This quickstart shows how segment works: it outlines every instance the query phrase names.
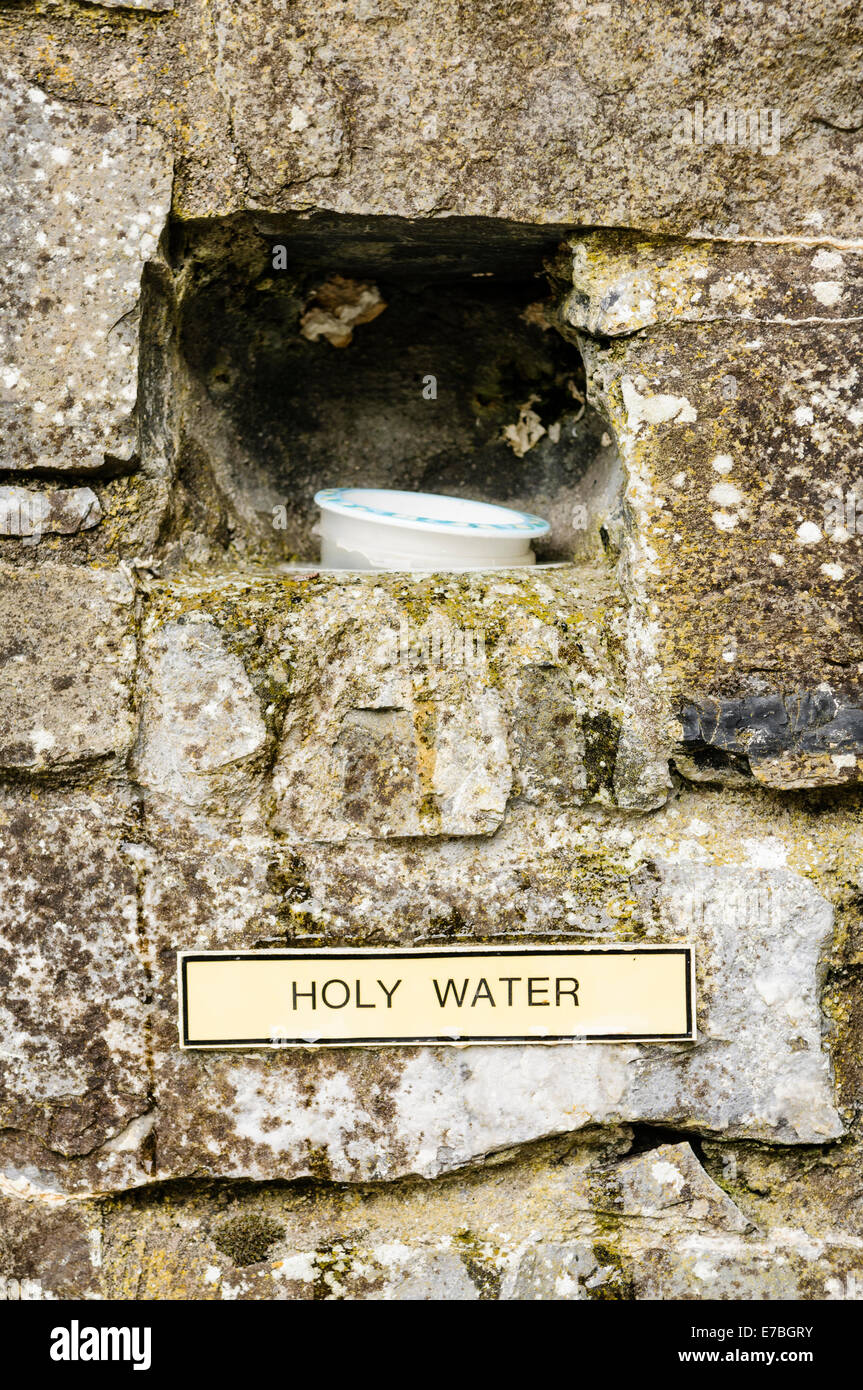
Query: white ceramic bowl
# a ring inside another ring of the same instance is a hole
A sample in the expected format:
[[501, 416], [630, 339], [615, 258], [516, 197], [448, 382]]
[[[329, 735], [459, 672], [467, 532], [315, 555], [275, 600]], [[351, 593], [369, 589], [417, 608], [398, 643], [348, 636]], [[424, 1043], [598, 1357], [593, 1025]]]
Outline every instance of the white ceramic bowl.
[[535, 516], [498, 506], [442, 495], [382, 489], [340, 488], [318, 491], [314, 500], [321, 509], [321, 565], [330, 568], [398, 570], [452, 570], [530, 565], [536, 561], [529, 542], [548, 533], [550, 524]]

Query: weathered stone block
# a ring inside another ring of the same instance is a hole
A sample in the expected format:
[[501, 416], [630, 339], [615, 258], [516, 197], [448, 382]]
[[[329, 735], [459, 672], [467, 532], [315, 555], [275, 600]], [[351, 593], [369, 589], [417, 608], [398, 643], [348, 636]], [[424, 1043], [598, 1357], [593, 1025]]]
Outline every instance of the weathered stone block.
[[249, 943], [249, 925], [232, 927], [227, 916], [209, 931], [200, 915], [194, 941], [178, 926], [168, 939], [159, 933], [155, 1046], [156, 1143], [162, 1177], [199, 1173], [260, 1179], [325, 1174], [338, 1182], [391, 1178], [414, 1172], [430, 1178], [476, 1161], [489, 1152], [590, 1126], [642, 1122], [789, 1144], [826, 1142], [844, 1133], [834, 1102], [830, 1061], [823, 1047], [820, 996], [824, 955], [831, 941], [832, 909], [806, 880], [788, 871], [717, 870], [692, 863], [664, 869], [661, 878], [632, 886], [644, 898], [645, 926], [654, 940], [694, 940], [698, 964], [698, 1041], [692, 1045], [588, 1045], [342, 1050], [258, 1054], [177, 1053], [174, 949], [181, 943], [225, 947]]
[[256, 938], [276, 934], [276, 918], [266, 916], [275, 904], [269, 873], [280, 859], [272, 837], [258, 827], [231, 833], [219, 818], [188, 814], [171, 803], [150, 803], [147, 810], [139, 851], [146, 870], [143, 879], [143, 898], [155, 939], [162, 938], [202, 945], [208, 939], [221, 942], [244, 931], [250, 946]]
[[142, 269], [155, 253], [170, 205], [171, 163], [164, 141], [154, 128], [114, 114], [106, 105], [58, 101], [17, 71], [6, 69], [0, 113], [4, 133], [0, 285], [3, 325], [0, 335], [0, 468], [15, 470], [99, 470], [107, 463], [129, 469], [137, 452], [136, 418], [139, 318]]
[[67, 773], [100, 764], [115, 773], [130, 747], [133, 735], [132, 696], [135, 653], [133, 587], [122, 571], [91, 571], [46, 565], [38, 572], [5, 570], [0, 588], [0, 768], [19, 773]]
[[86, 487], [48, 491], [0, 486], [0, 537], [18, 537], [27, 539], [36, 545], [45, 533], [69, 535], [97, 526], [102, 516], [100, 503], [92, 489]]
[[491, 835], [501, 826], [511, 801], [537, 795], [541, 766], [550, 772], [544, 798], [557, 805], [612, 797], [621, 686], [617, 655], [623, 614], [612, 578], [561, 569], [509, 576], [356, 577], [338, 576], [161, 586], [154, 594], [144, 623], [145, 657], [140, 688], [142, 731], [135, 760], [139, 779], [148, 789], [176, 800], [241, 815], [261, 806], [262, 774], [273, 759], [270, 824], [283, 843], [342, 843], [352, 840]]
[[133, 855], [123, 845], [131, 826], [122, 809], [110, 801], [84, 797], [34, 798], [5, 796], [0, 807], [0, 1029], [5, 1062], [0, 1087], [0, 1162], [6, 1178], [24, 1180], [22, 1195], [38, 1196], [42, 1189], [98, 1190], [144, 1179], [146, 1139], [152, 1124], [147, 1029], [149, 970], [138, 927], [137, 873]]
[[321, 601], [312, 602], [303, 617], [298, 614], [282, 639], [290, 644], [296, 698], [288, 710], [274, 776], [276, 806], [273, 828], [293, 840], [339, 841], [359, 837], [488, 834], [501, 825], [514, 776], [507, 740], [506, 708], [485, 649], [485, 632], [476, 637], [483, 647], [465, 662], [465, 631], [446, 614], [430, 615], [421, 630], [428, 641], [417, 642], [396, 599], [381, 593], [379, 584], [335, 588], [328, 597], [328, 641], [321, 640]]
[[336, 704], [327, 711], [308, 703], [296, 705], [289, 714], [274, 778], [277, 806], [273, 827], [291, 838], [334, 841], [361, 836], [468, 835], [490, 833], [501, 824], [513, 778], [500, 697], [481, 677], [465, 689], [464, 682], [426, 675], [418, 691], [410, 677], [382, 675], [381, 687], [366, 698], [386, 703], [352, 707]]
[[595, 1204], [615, 1217], [650, 1222], [662, 1219], [679, 1227], [716, 1231], [745, 1232], [753, 1226], [726, 1194], [710, 1179], [687, 1143], [671, 1145], [661, 1145], [635, 1157], [625, 1159], [600, 1176], [593, 1179], [592, 1192]]
[[[863, 266], [858, 248], [840, 249], [830, 245], [763, 244], [698, 240], [683, 242], [651, 240], [638, 233], [595, 232], [572, 244], [572, 275], [575, 287], [562, 302], [562, 317], [569, 327], [594, 337], [619, 337], [661, 325], [678, 327], [697, 322], [740, 321], [802, 327], [813, 322], [850, 320], [863, 314]], [[648, 409], [655, 415], [660, 408], [656, 403]]]
[[[324, 206], [364, 215], [472, 216], [554, 226], [617, 226], [736, 235], [857, 236], [860, 212], [856, 32], [844, 5], [795, 2], [781, 21], [766, 15], [754, 44], [751, 13], [741, 9], [709, 15], [696, 0], [679, 0], [660, 15], [584, 0], [577, 4], [476, 3], [468, 10], [451, 0], [399, 10], [368, 0], [328, 13], [326, 26], [312, 0], [300, 0], [287, 23], [277, 0], [222, 0], [214, 9], [211, 44], [200, 65], [217, 71], [224, 109], [205, 110], [226, 138], [213, 144], [214, 171], [202, 157], [182, 160], [178, 198], [186, 216], [205, 216], [224, 206], [226, 182], [236, 199], [267, 211]], [[207, 84], [200, 80], [185, 101], [194, 111], [209, 101]], [[181, 137], [197, 153], [195, 121], [177, 116]], [[205, 28], [190, 4], [186, 24]]]
[[514, 731], [517, 748], [522, 795], [529, 801], [552, 800], [564, 805], [581, 804], [588, 786], [587, 757], [585, 739], [571, 682], [565, 672], [555, 667], [538, 665], [522, 667], [519, 679], [519, 695]]
[[760, 1232], [704, 1172], [688, 1144], [663, 1144], [628, 1158], [626, 1135], [618, 1135], [602, 1148], [587, 1144], [565, 1153], [546, 1150], [520, 1163], [507, 1162], [436, 1185], [380, 1185], [346, 1191], [333, 1186], [200, 1189], [162, 1200], [157, 1193], [118, 1199], [106, 1209], [102, 1285], [106, 1296], [118, 1298], [506, 1301], [510, 1300], [577, 1301], [641, 1298], [742, 1298], [855, 1299], [863, 1289], [861, 1239], [830, 1227], [816, 1235], [799, 1226]]
[[737, 1237], [692, 1234], [666, 1247], [649, 1246], [633, 1253], [632, 1296], [639, 1299], [736, 1300], [859, 1300], [863, 1294], [863, 1243], [854, 1237], [832, 1232], [825, 1238], [812, 1237], [804, 1230], [783, 1229], [759, 1241], [746, 1242]]
[[336, 760], [342, 767], [342, 793], [340, 811], [345, 820], [376, 834], [421, 834], [419, 806], [422, 795], [412, 709], [373, 709], [348, 710], [335, 746]]
[[217, 628], [202, 615], [191, 614], [189, 620], [169, 623], [152, 635], [143, 646], [141, 684], [141, 731], [135, 757], [136, 777], [147, 789], [192, 805], [214, 800], [238, 806], [255, 790], [255, 758], [263, 749], [267, 738], [260, 705], [239, 657], [227, 650]]
[[575, 288], [562, 311], [586, 355], [591, 391], [613, 425], [628, 479], [625, 573], [631, 604], [631, 673], [640, 642], [643, 724], [680, 748], [679, 770], [704, 781], [724, 772], [730, 781], [751, 776], [779, 789], [858, 781], [861, 634], [852, 578], [860, 562], [861, 533], [850, 498], [856, 498], [861, 414], [858, 397], [857, 336], [863, 310], [863, 274], [859, 252], [822, 246], [768, 248], [702, 243], [649, 246], [631, 236], [590, 237], [574, 251]]
[[[100, 1296], [98, 1258], [101, 1221], [99, 1214], [90, 1204], [43, 1197], [39, 1199], [0, 1195], [0, 1300], [82, 1299]], [[0, 1193], [7, 1185], [0, 1177]]]

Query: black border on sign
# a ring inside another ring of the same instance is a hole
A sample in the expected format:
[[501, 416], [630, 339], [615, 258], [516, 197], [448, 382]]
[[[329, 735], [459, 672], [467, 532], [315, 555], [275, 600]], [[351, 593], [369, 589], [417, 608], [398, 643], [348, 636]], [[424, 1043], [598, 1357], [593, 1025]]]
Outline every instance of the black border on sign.
[[[359, 948], [353, 951], [328, 948], [321, 950], [179, 952], [180, 1014], [180, 1041], [183, 1049], [263, 1047], [269, 1050], [350, 1046], [408, 1046], [433, 1043], [451, 1045], [533, 1043], [550, 1044], [582, 1041], [589, 1042], [693, 1042], [693, 946], [684, 944], [650, 947], [634, 943], [620, 943], [613, 945], [543, 946], [511, 948], [429, 950], [424, 948], [377, 951]], [[276, 1043], [270, 1038], [248, 1039], [189, 1040], [187, 964], [218, 960], [336, 960], [417, 958], [448, 959], [476, 955], [489, 956], [592, 955], [596, 954], [683, 955], [685, 963], [686, 999], [686, 1032], [671, 1034], [584, 1034], [487, 1036], [479, 1035], [456, 1039], [446, 1035], [399, 1038], [385, 1037], [319, 1038], [311, 1042], [300, 1037]]]

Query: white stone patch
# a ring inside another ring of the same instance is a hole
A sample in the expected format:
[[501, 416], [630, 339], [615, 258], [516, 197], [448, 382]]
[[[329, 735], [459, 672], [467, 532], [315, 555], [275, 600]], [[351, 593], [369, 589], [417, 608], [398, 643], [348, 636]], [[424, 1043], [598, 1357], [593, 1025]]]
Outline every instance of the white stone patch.
[[820, 528], [815, 523], [807, 521], [799, 525], [796, 531], [797, 539], [799, 543], [806, 545], [817, 543], [823, 539], [823, 534]]
[[841, 272], [844, 267], [843, 255], [837, 251], [822, 247], [817, 250], [811, 262], [811, 266], [815, 270], [829, 272]]
[[768, 869], [781, 868], [786, 865], [788, 852], [787, 847], [778, 837], [770, 837], [761, 838], [744, 838], [743, 842], [746, 856], [747, 863], [754, 869]]
[[840, 563], [827, 563], [820, 565], [820, 572], [830, 579], [839, 582], [845, 577], [845, 569]]
[[451, 833], [474, 833], [485, 822], [493, 829], [502, 820], [512, 782], [512, 772], [500, 699], [494, 690], [481, 690], [470, 700], [451, 711], [436, 740], [432, 789], [439, 802], [441, 814]]
[[712, 487], [708, 495], [710, 501], [720, 507], [725, 508], [738, 506], [743, 500], [743, 494], [736, 486], [728, 482], [719, 482]]
[[56, 735], [49, 730], [38, 727], [27, 731], [27, 736], [32, 746], [37, 758], [41, 758], [44, 753], [56, 746]]
[[727, 454], [717, 454], [710, 463], [713, 470], [723, 475], [727, 475], [733, 469], [733, 460], [731, 456]]
[[660, 1186], [669, 1186], [675, 1195], [679, 1194], [685, 1184], [685, 1179], [682, 1172], [667, 1161], [661, 1161], [651, 1164], [651, 1173], [653, 1177]]
[[852, 1272], [841, 1278], [830, 1278], [825, 1281], [826, 1297], [831, 1300], [863, 1301], [863, 1278], [859, 1278]]
[[[141, 1143], [153, 1129], [155, 1122], [155, 1115], [152, 1111], [137, 1117], [103, 1145], [104, 1151], [114, 1153], [136, 1153]], [[115, 1032], [115, 1046], [120, 1040]]]
[[[144, 267], [168, 218], [171, 193], [171, 157], [163, 137], [152, 127], [104, 107], [97, 123], [87, 105], [39, 98], [23, 73], [7, 67], [0, 97], [0, 122], [6, 134], [3, 155], [4, 178], [16, 189], [0, 206], [0, 242], [25, 251], [0, 267], [0, 362], [19, 371], [15, 381], [7, 381], [3, 415], [4, 469], [85, 471], [103, 467], [107, 455], [131, 463], [138, 445], [135, 412], [138, 371], [138, 324], [136, 312]], [[39, 265], [30, 253], [39, 246]], [[135, 235], [144, 225], [150, 237]]]
[[856, 755], [852, 753], [846, 754], [831, 754], [831, 761], [836, 770], [840, 771], [844, 769], [854, 769], [857, 765], [857, 760]]
[[0, 486], [0, 540], [5, 537], [32, 538], [36, 544], [44, 533], [71, 534], [97, 525], [102, 516], [101, 506], [95, 493], [87, 487], [42, 492], [17, 486]]
[[824, 307], [832, 307], [842, 298], [844, 291], [843, 285], [836, 281], [816, 281], [811, 286], [812, 294]]
[[157, 631], [145, 645], [145, 668], [141, 733], [135, 760], [138, 778], [145, 786], [190, 804], [199, 804], [212, 797], [223, 798], [229, 790], [234, 799], [252, 788], [247, 764], [263, 746], [267, 735], [259, 703], [239, 656], [227, 651], [218, 628], [208, 620], [196, 617], [188, 622], [173, 621]]
[[652, 396], [641, 395], [630, 377], [624, 377], [621, 382], [622, 395], [627, 414], [627, 424], [633, 435], [637, 434], [643, 424], [658, 425], [672, 422], [681, 423], [694, 422], [697, 418], [697, 413], [687, 398], [666, 394], [659, 394]]
[[274, 1271], [282, 1278], [304, 1282], [313, 1282], [318, 1272], [313, 1253], [305, 1252], [298, 1252], [284, 1257], [274, 1263]]
[[[303, 1060], [300, 1086], [289, 1053], [278, 1068], [247, 1057], [194, 1060], [199, 1085], [183, 1095], [188, 1132], [197, 1134], [210, 1106], [229, 1121], [238, 1142], [222, 1132], [213, 1170], [225, 1176], [270, 1177], [306, 1173], [310, 1147], [324, 1150], [333, 1181], [359, 1181], [411, 1173], [430, 1178], [475, 1161], [480, 1155], [589, 1126], [646, 1123], [777, 1143], [818, 1143], [841, 1136], [819, 997], [820, 964], [832, 940], [832, 909], [808, 880], [786, 869], [719, 868], [692, 862], [660, 863], [662, 940], [691, 940], [696, 948], [698, 1041], [687, 1045], [641, 1044], [427, 1047], [392, 1053], [388, 1059], [387, 1112], [381, 1115], [365, 1072], [347, 1055], [340, 1065], [336, 1053]], [[626, 1181], [634, 1203], [644, 1205], [649, 1182], [653, 1208], [676, 1199], [681, 1161], [668, 1152], [641, 1155]], [[692, 1190], [691, 1220], [698, 1221], [702, 1202], [722, 1205], [723, 1199], [693, 1158], [681, 1169]], [[191, 1169], [200, 1175], [205, 1153], [199, 1143], [190, 1156]], [[722, 1208], [724, 1224], [744, 1222], [731, 1203]], [[177, 1083], [168, 1073], [164, 1080], [166, 1106]], [[780, 856], [776, 845], [765, 857], [775, 862]]]
[[12, 1197], [29, 1202], [38, 1202], [50, 1207], [62, 1206], [75, 1199], [64, 1193], [44, 1186], [21, 1174], [4, 1173], [0, 1171], [0, 1196]]

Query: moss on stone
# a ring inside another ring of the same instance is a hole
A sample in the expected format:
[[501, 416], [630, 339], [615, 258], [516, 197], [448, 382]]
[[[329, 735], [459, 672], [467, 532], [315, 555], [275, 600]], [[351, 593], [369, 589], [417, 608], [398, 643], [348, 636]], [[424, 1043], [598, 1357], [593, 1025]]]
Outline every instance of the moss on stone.
[[501, 1272], [489, 1246], [478, 1238], [472, 1231], [466, 1229], [457, 1232], [453, 1237], [453, 1243], [472, 1281], [477, 1289], [480, 1301], [493, 1301], [500, 1298], [501, 1286]]
[[221, 1223], [213, 1235], [213, 1244], [238, 1267], [254, 1264], [265, 1260], [271, 1248], [285, 1233], [285, 1228], [271, 1217], [253, 1211], [242, 1213]]
[[610, 792], [613, 785], [620, 731], [620, 717], [602, 711], [596, 714], [585, 716], [582, 722], [585, 750], [585, 764], [587, 776], [587, 791], [589, 796], [595, 796], [602, 787]]
[[348, 1297], [367, 1296], [380, 1281], [369, 1272], [369, 1268], [358, 1255], [358, 1245], [359, 1235], [349, 1235], [328, 1242], [316, 1248], [313, 1259], [314, 1275], [312, 1286], [312, 1301], [334, 1301]]

